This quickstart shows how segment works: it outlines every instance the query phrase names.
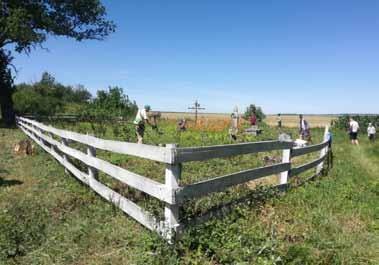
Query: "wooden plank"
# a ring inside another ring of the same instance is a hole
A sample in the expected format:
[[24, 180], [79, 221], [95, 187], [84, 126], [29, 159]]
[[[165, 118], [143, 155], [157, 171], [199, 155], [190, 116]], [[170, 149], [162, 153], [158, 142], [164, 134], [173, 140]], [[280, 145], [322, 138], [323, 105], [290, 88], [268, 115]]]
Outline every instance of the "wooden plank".
[[[282, 163], [291, 163], [291, 149], [284, 149], [282, 155]], [[280, 184], [286, 184], [288, 181], [289, 170], [287, 170], [282, 172], [281, 171], [280, 178]]]
[[86, 184], [88, 184], [88, 175], [78, 169], [72, 164], [67, 160], [66, 160], [57, 153], [53, 151], [48, 147], [38, 140], [39, 139], [26, 129], [22, 127], [20, 127], [21, 130], [43, 148], [46, 152], [50, 154], [70, 172], [81, 181]]
[[[327, 142], [328, 142], [328, 145], [323, 148], [320, 152], [320, 157], [327, 155], [328, 151], [329, 139], [330, 140], [328, 135], [329, 131], [329, 126], [327, 126], [325, 127], [324, 136], [324, 141]], [[322, 172], [324, 165], [324, 161], [323, 161], [317, 166], [316, 173], [318, 174]]]
[[[90, 178], [94, 178], [97, 179], [98, 175], [98, 171], [94, 168], [90, 166], [88, 168], [88, 174]], [[91, 146], [88, 146], [87, 149], [87, 155], [91, 157], [96, 157], [96, 149]]]
[[272, 165], [270, 166], [252, 169], [239, 172], [224, 176], [219, 177], [188, 185], [183, 187], [177, 191], [177, 195], [176, 199], [178, 203], [181, 203], [188, 199], [197, 198], [206, 195], [210, 193], [224, 191], [226, 188], [240, 184], [253, 180], [279, 173], [290, 169], [290, 163], [282, 163], [280, 164]]
[[292, 142], [270, 141], [263, 141], [261, 142], [245, 143], [237, 144], [221, 145], [201, 147], [179, 148], [176, 149], [176, 157], [175, 162], [181, 163], [191, 161], [201, 161], [216, 158], [220, 158], [238, 155], [268, 151], [286, 149], [292, 148], [293, 144]]
[[43, 131], [50, 132], [62, 138], [68, 139], [103, 150], [114, 152], [122, 154], [131, 155], [143, 158], [161, 162], [166, 163], [173, 163], [174, 159], [174, 151], [163, 147], [141, 144], [132, 143], [117, 141], [110, 140], [106, 140], [95, 137], [65, 130], [57, 129], [32, 120], [21, 117], [17, 117], [22, 121], [29, 123], [43, 130]]
[[323, 156], [313, 161], [303, 165], [299, 166], [300, 167], [295, 167], [290, 170], [290, 177], [298, 175], [310, 169], [314, 168], [324, 161], [324, 160], [326, 157], [326, 155]]
[[314, 152], [321, 150], [327, 146], [328, 146], [329, 142], [330, 141], [325, 141], [319, 144], [312, 145], [300, 148], [296, 148], [292, 149], [292, 151], [291, 156], [294, 157], [300, 156], [306, 154]]
[[23, 124], [22, 126], [33, 132], [41, 138], [53, 145], [54, 145], [62, 152], [72, 157], [81, 161], [87, 165], [99, 170], [128, 185], [139, 190], [144, 192], [165, 202], [172, 203], [172, 197], [167, 190], [165, 185], [145, 177], [129, 171], [125, 169], [112, 164], [108, 162], [95, 157], [88, 156], [88, 155], [82, 152], [67, 146], [66, 146], [46, 135], [42, 134], [30, 126]]
[[[165, 219], [167, 226], [167, 231], [165, 236], [171, 244], [173, 242], [177, 229], [179, 226], [179, 206], [175, 202], [175, 192], [179, 187], [179, 182], [181, 175], [181, 164], [167, 164], [165, 172], [165, 184], [168, 191], [170, 191], [173, 203], [166, 203], [164, 211], [165, 213]], [[171, 144], [165, 147], [168, 148], [176, 148], [176, 144]]]
[[164, 233], [165, 229], [156, 219], [154, 216], [144, 210], [136, 204], [122, 196], [108, 187], [93, 178], [88, 178], [88, 175], [82, 172], [70, 163], [65, 160], [61, 156], [39, 141], [37, 139], [33, 134], [26, 129], [21, 126], [21, 130], [30, 137], [37, 143], [47, 152], [55, 158], [63, 165], [76, 177], [83, 182], [88, 185], [97, 193], [102, 197], [108, 201], [114, 204], [123, 211], [127, 214], [146, 227], [152, 231], [156, 231], [162, 234]]
[[91, 178], [89, 184], [90, 187], [103, 198], [112, 203], [122, 210], [124, 212], [149, 229], [153, 231], [158, 231], [159, 233], [163, 233], [164, 229], [156, 219], [153, 215], [143, 209], [133, 202], [127, 199], [95, 179]]

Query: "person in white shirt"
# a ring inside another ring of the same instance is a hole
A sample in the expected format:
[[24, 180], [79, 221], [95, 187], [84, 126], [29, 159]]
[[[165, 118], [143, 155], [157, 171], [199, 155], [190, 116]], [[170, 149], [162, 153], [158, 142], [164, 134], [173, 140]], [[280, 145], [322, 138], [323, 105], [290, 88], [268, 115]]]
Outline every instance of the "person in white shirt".
[[358, 122], [356, 121], [352, 118], [350, 118], [349, 126], [349, 130], [351, 142], [354, 145], [359, 145], [358, 137], [359, 127], [360, 129]]
[[367, 129], [368, 137], [371, 142], [374, 142], [376, 137], [376, 128], [371, 124], [373, 123], [369, 123], [369, 125]]
[[134, 122], [133, 122], [135, 126], [137, 138], [137, 142], [138, 144], [142, 144], [145, 130], [145, 122], [148, 124], [150, 124], [148, 117], [148, 112], [150, 111], [150, 107], [149, 105], [145, 105], [143, 109], [138, 109]]

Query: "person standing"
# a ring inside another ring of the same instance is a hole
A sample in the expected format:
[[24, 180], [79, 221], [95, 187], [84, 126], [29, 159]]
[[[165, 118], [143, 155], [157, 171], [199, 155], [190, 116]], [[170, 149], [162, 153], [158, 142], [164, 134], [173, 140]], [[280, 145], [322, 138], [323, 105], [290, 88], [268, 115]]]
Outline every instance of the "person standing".
[[359, 127], [360, 129], [358, 122], [356, 121], [351, 117], [350, 118], [349, 127], [350, 139], [352, 144], [355, 145], [359, 145], [358, 137]]
[[277, 125], [280, 130], [282, 127], [282, 120], [280, 112], [277, 116]]
[[368, 137], [371, 142], [374, 142], [376, 137], [376, 130], [375, 125], [374, 127], [372, 123], [369, 123], [369, 125], [367, 129]]
[[237, 140], [238, 129], [239, 119], [238, 112], [233, 112], [231, 115], [231, 125], [229, 131], [230, 138], [235, 141]]
[[251, 114], [250, 121], [250, 125], [253, 126], [257, 125], [257, 117], [255, 113], [254, 112]]
[[299, 130], [300, 138], [309, 142], [312, 143], [310, 128], [309, 124], [304, 118], [302, 114], [300, 114], [299, 117]]
[[184, 117], [183, 119], [181, 119], [178, 123], [178, 125], [177, 129], [179, 132], [183, 132], [186, 131], [186, 121]]
[[138, 109], [134, 122], [133, 122], [135, 126], [137, 138], [137, 142], [138, 144], [142, 144], [145, 130], [145, 123], [150, 124], [148, 117], [148, 112], [150, 111], [150, 107], [149, 105], [145, 105], [143, 109]]

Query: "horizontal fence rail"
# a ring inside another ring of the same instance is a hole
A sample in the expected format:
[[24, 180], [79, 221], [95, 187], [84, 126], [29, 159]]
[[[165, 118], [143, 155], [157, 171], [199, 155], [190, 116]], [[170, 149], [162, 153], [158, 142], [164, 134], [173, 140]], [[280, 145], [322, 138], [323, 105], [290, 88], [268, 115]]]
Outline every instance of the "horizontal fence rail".
[[287, 149], [293, 147], [293, 142], [269, 141], [263, 141], [261, 142], [234, 144], [213, 146], [189, 148], [177, 148], [175, 162], [179, 163], [193, 161], [200, 161], [207, 160], [215, 158], [220, 158], [253, 153], [263, 152], [275, 150]]
[[300, 148], [296, 148], [292, 149], [291, 156], [292, 158], [295, 157], [310, 153], [314, 152], [319, 151], [328, 146], [329, 144], [329, 140], [328, 140], [318, 144], [312, 145]]
[[[24, 117], [17, 117], [17, 123], [20, 129], [44, 150], [55, 158], [64, 168], [106, 200], [114, 204], [127, 214], [149, 229], [157, 232], [171, 242], [181, 234], [188, 225], [201, 223], [213, 217], [230, 211], [239, 200], [234, 201], [227, 207], [219, 207], [193, 219], [190, 223], [180, 223], [179, 208], [186, 200], [196, 199], [217, 192], [222, 192], [231, 187], [269, 176], [280, 175], [280, 183], [272, 187], [283, 189], [288, 186], [288, 179], [311, 169], [316, 169], [316, 173], [312, 178], [321, 172], [325, 160], [328, 156], [328, 150], [330, 143], [327, 127], [325, 130], [324, 139], [322, 143], [299, 148], [295, 147], [293, 141], [267, 141], [213, 146], [180, 148], [173, 144], [167, 144], [166, 147], [161, 147], [102, 139], [92, 136], [55, 128]], [[283, 153], [282, 162], [268, 166], [250, 169], [186, 185], [180, 186], [182, 163], [193, 161], [203, 161], [211, 159], [256, 153], [273, 151], [282, 149]], [[96, 149], [119, 153], [157, 161], [166, 164], [165, 183], [160, 183], [147, 177], [140, 175], [96, 157]], [[125, 184], [149, 195], [165, 203], [164, 220], [159, 220], [152, 214], [100, 182], [97, 178], [98, 170]], [[320, 151], [320, 158], [293, 168], [291, 158]], [[87, 146], [87, 154], [81, 151], [69, 146], [69, 141], [77, 142]], [[73, 158], [85, 164], [88, 168], [88, 172], [84, 172], [77, 168], [68, 158]]]
[[55, 128], [29, 119], [19, 117], [19, 120], [29, 123], [46, 132], [54, 134], [62, 138], [67, 139], [91, 146], [100, 149], [117, 153], [135, 156], [160, 162], [169, 163], [173, 163], [173, 151], [163, 147], [132, 143], [123, 142], [119, 141], [107, 140], [102, 139], [92, 136]]
[[207, 180], [193, 184], [187, 185], [177, 192], [177, 202], [180, 203], [187, 199], [198, 198], [206, 195], [210, 193], [223, 191], [228, 188], [236, 185], [244, 183], [264, 177], [279, 173], [285, 171], [289, 170], [291, 166], [290, 163], [282, 163], [280, 164], [247, 170], [232, 174]]

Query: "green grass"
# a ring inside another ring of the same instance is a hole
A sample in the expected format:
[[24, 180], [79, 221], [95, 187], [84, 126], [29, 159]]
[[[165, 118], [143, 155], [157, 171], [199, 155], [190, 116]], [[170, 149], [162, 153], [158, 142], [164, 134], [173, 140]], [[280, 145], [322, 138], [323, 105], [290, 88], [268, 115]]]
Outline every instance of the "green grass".
[[[20, 130], [0, 129], [0, 264], [379, 264], [379, 143], [371, 144], [364, 139], [359, 147], [349, 145], [346, 134], [337, 130], [334, 134], [335, 165], [328, 175], [299, 187], [291, 189], [283, 195], [258, 189], [247, 202], [237, 207], [232, 213], [221, 219], [212, 220], [203, 225], [194, 227], [184, 235], [183, 239], [174, 246], [169, 246], [154, 233], [147, 230], [64, 172], [63, 168], [40, 148], [35, 156], [15, 156], [12, 151], [14, 144], [25, 137]], [[184, 178], [187, 183], [199, 180], [204, 176], [209, 177], [261, 164], [261, 156], [242, 156], [237, 158], [190, 164], [184, 167]], [[146, 140], [150, 143], [162, 143], [177, 142], [183, 146], [223, 143], [228, 141], [225, 132], [209, 133], [188, 132], [179, 139], [171, 125], [161, 128], [166, 133], [162, 136], [150, 134]], [[98, 152], [100, 156], [115, 163], [141, 172], [150, 177], [162, 180], [160, 165], [129, 157]], [[212, 199], [193, 201], [188, 204], [189, 214], [211, 207], [218, 200], [229, 200], [241, 195], [237, 188], [228, 193], [213, 195]], [[276, 132], [267, 127], [264, 134], [259, 139], [275, 139]], [[320, 141], [322, 132], [318, 129], [315, 133], [316, 142]], [[108, 133], [105, 138], [118, 138]], [[141, 198], [140, 203], [151, 202]], [[104, 181], [112, 181], [103, 176]]]

